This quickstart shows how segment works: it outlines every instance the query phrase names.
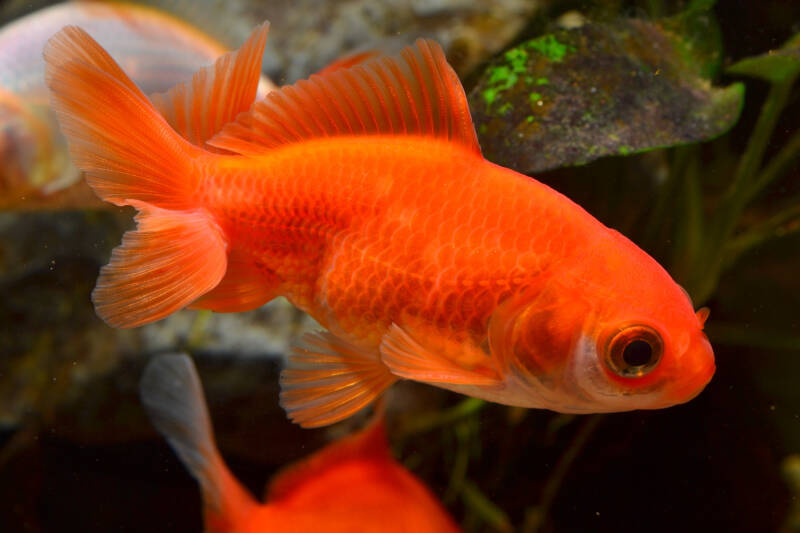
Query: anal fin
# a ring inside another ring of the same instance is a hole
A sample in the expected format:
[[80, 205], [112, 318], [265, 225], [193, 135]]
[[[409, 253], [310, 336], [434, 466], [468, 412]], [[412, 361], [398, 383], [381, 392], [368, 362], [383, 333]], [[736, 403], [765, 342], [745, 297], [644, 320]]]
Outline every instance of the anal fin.
[[383, 362], [395, 376], [418, 381], [436, 384], [467, 385], [480, 386], [493, 386], [501, 384], [502, 380], [494, 369], [484, 365], [480, 365], [473, 368], [465, 368], [453, 360], [425, 347], [399, 326], [394, 323], [384, 337], [380, 347]]
[[327, 332], [321, 332], [305, 335], [301, 346], [295, 347], [290, 355], [288, 364], [281, 374], [281, 387], [280, 402], [290, 419], [304, 427], [317, 427], [327, 425], [344, 419], [368, 405], [397, 379], [381, 362], [379, 354], [353, 345]]

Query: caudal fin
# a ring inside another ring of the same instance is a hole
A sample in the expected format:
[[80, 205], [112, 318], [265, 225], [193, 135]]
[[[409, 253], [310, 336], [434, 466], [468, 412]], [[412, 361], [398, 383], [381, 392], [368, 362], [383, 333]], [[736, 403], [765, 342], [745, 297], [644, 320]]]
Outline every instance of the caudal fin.
[[231, 474], [220, 455], [215, 442], [210, 418], [204, 398], [203, 389], [192, 360], [184, 354], [173, 354], [155, 357], [148, 365], [141, 379], [140, 386], [141, 400], [156, 430], [165, 438], [191, 474], [199, 482], [202, 493], [208, 530], [229, 531], [238, 522], [242, 521], [257, 504], [253, 498]]
[[93, 297], [97, 314], [114, 327], [134, 327], [162, 318], [186, 306], [218, 285], [226, 270], [226, 237], [214, 219], [198, 204], [195, 193], [203, 177], [193, 162], [205, 152], [184, 139], [172, 129], [151, 103], [99, 44], [80, 28], [67, 26], [51, 38], [45, 47], [46, 81], [51, 91], [51, 99], [75, 165], [86, 173], [88, 182], [102, 199], [118, 205], [133, 205], [139, 212], [137, 230], [126, 233], [121, 246], [114, 250], [110, 263], [102, 269]]
[[45, 46], [46, 82], [51, 92], [51, 103], [68, 142], [72, 158], [76, 165], [87, 174], [87, 181], [102, 199], [118, 205], [129, 205], [131, 200], [143, 202], [165, 209], [182, 209], [196, 207], [190, 197], [201, 177], [193, 168], [192, 157], [202, 152], [171, 129], [150, 102], [101, 46], [83, 30], [74, 26], [67, 26], [53, 36]]

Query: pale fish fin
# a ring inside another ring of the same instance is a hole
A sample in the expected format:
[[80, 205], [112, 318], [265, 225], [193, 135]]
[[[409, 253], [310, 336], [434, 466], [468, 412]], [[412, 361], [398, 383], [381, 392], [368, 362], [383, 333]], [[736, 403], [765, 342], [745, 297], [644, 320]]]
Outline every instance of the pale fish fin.
[[259, 270], [251, 260], [233, 255], [229, 255], [225, 276], [215, 288], [205, 294], [188, 306], [189, 309], [207, 309], [217, 312], [239, 312], [251, 310], [257, 308], [271, 300], [278, 295], [280, 280], [272, 273]]
[[219, 527], [224, 524], [230, 528], [241, 522], [258, 504], [233, 476], [217, 449], [201, 383], [194, 364], [184, 353], [156, 356], [147, 366], [140, 382], [140, 392], [141, 400], [155, 429], [165, 438], [191, 474], [200, 483], [208, 528], [211, 521], [217, 530], [232, 530]]
[[427, 348], [417, 341], [399, 326], [394, 323], [383, 338], [380, 348], [383, 363], [387, 366], [395, 376], [422, 382], [437, 384], [469, 385], [480, 386], [496, 386], [502, 383], [500, 376], [492, 369], [483, 365], [471, 369], [462, 367], [458, 363]]
[[413, 46], [405, 47], [398, 56], [383, 56], [320, 76], [316, 75], [268, 94], [265, 99], [256, 103], [249, 112], [242, 114], [208, 142], [212, 146], [245, 155], [262, 154], [275, 147], [310, 139], [337, 136], [394, 135], [419, 135], [451, 141], [476, 154], [480, 153], [465, 94], [457, 76], [447, 62], [441, 47], [435, 41], [419, 39]]
[[97, 314], [111, 326], [123, 328], [136, 327], [162, 318], [186, 306], [216, 286], [226, 273], [226, 244], [222, 231], [204, 210], [178, 211], [165, 210], [142, 203], [131, 202], [140, 212], [136, 217], [137, 229], [126, 232], [121, 245], [114, 249], [109, 264], [103, 267], [92, 295]]
[[247, 111], [255, 100], [261, 74], [262, 56], [270, 23], [266, 22], [256, 28], [239, 50], [223, 55], [211, 66], [202, 69], [195, 73], [191, 81], [179, 84], [165, 92], [151, 95], [150, 99], [158, 111], [162, 114], [173, 129], [194, 145], [204, 147], [206, 141], [221, 130], [224, 125], [234, 120], [239, 113]]
[[304, 427], [317, 427], [327, 425], [344, 419], [368, 405], [397, 379], [381, 362], [378, 353], [357, 347], [327, 332], [305, 334], [301, 346], [293, 348], [286, 367], [281, 374], [281, 385], [280, 402], [291, 420]]

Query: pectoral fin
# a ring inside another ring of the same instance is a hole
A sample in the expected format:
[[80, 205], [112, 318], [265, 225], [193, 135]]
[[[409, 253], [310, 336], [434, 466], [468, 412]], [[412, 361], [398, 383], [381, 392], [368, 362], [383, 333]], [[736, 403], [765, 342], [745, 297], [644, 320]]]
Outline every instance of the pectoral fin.
[[500, 385], [502, 381], [496, 371], [485, 365], [468, 368], [459, 365], [457, 361], [453, 360], [428, 349], [397, 325], [393, 324], [388, 332], [384, 337], [380, 347], [383, 362], [395, 376], [422, 382], [437, 384], [487, 386]]

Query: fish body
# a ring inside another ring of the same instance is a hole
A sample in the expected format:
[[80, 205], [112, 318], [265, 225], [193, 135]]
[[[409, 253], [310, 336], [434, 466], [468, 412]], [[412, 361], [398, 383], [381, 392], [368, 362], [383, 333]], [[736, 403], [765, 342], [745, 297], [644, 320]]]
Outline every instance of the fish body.
[[[101, 207], [105, 205], [87, 188], [78, 171], [70, 162], [65, 140], [59, 131], [54, 113], [50, 109], [48, 91], [44, 81], [45, 66], [42, 53], [46, 40], [65, 25], [77, 24], [89, 31], [117, 60], [145, 94], [159, 93], [191, 78], [194, 72], [212, 63], [228, 50], [217, 41], [183, 21], [151, 7], [121, 2], [76, 1], [50, 6], [20, 18], [0, 28], [0, 151], [3, 163], [0, 169], [0, 208], [17, 209]], [[265, 77], [261, 82], [261, 95], [274, 87]]]
[[348, 533], [359, 532], [456, 533], [459, 529], [423, 483], [396, 461], [389, 450], [383, 422], [379, 418], [361, 432], [332, 443], [299, 463], [290, 466], [271, 481], [265, 503], [258, 503], [239, 483], [228, 469], [214, 443], [212, 428], [199, 379], [191, 359], [184, 355], [165, 355], [153, 359], [145, 371], [140, 386], [142, 401], [157, 430], [166, 438], [190, 472], [201, 484], [206, 532], [257, 533], [272, 531], [290, 531], [298, 533]]
[[171, 92], [181, 105], [214, 118], [189, 126], [173, 119], [171, 131], [120, 69], [85, 33], [69, 28], [52, 39], [46, 52], [49, 85], [75, 160], [101, 199], [139, 209], [138, 230], [128, 233], [99, 278], [93, 297], [98, 314], [113, 326], [132, 327], [156, 320], [186, 306], [231, 312], [251, 309], [281, 294], [316, 318], [329, 332], [310, 335], [293, 352], [282, 375], [282, 403], [294, 420], [306, 426], [327, 425], [367, 405], [398, 378], [415, 379], [491, 401], [577, 413], [668, 407], [691, 399], [706, 385], [714, 371], [713, 352], [702, 330], [706, 312], [694, 312], [689, 298], [660, 265], [622, 235], [602, 225], [572, 201], [535, 180], [486, 161], [481, 155], [461, 84], [436, 43], [422, 40], [396, 57], [382, 57], [289, 86], [254, 104], [247, 113], [231, 115], [218, 87], [237, 87], [236, 65], [253, 60], [254, 39], [265, 31], [262, 27], [233, 59], [217, 64], [207, 90], [185, 88]]

